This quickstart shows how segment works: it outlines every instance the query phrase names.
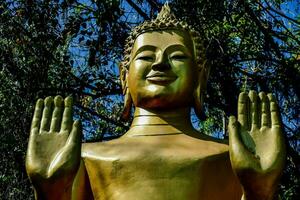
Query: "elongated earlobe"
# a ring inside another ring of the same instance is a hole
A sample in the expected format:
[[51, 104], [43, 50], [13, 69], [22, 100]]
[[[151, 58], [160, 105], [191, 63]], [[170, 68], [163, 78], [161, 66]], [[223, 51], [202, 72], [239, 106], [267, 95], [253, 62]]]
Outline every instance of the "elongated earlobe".
[[193, 95], [194, 100], [193, 105], [194, 109], [196, 114], [199, 119], [204, 119], [205, 117], [203, 110], [203, 103], [206, 90], [207, 82], [209, 76], [210, 66], [208, 66], [207, 67], [206, 62], [201, 69], [200, 73], [199, 73], [197, 78], [198, 78], [196, 87], [195, 87]]
[[126, 121], [129, 120], [131, 114], [132, 100], [130, 92], [127, 84], [128, 70], [121, 64], [119, 67], [120, 73], [120, 77], [122, 88], [123, 93], [124, 97], [124, 105], [122, 114], [121, 118]]
[[204, 96], [202, 92], [195, 91], [194, 96], [194, 110], [196, 114], [199, 119], [203, 119], [205, 118], [204, 115], [202, 108]]
[[122, 119], [126, 121], [129, 120], [131, 114], [132, 100], [131, 95], [128, 88], [127, 87], [125, 92], [124, 99], [124, 106], [122, 114]]

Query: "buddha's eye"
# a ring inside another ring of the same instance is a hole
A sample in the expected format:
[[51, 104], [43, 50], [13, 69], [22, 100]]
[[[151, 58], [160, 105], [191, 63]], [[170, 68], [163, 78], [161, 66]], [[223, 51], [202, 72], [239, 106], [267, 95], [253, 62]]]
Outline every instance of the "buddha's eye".
[[184, 54], [174, 54], [173, 56], [172, 54], [170, 58], [173, 60], [177, 60], [179, 61], [183, 60], [188, 59], [188, 58], [189, 57]]
[[152, 62], [155, 60], [155, 54], [151, 51], [142, 51], [144, 52], [140, 52], [136, 57], [135, 60], [139, 60], [143, 61]]
[[149, 61], [149, 62], [154, 60], [155, 59], [151, 56], [139, 56], [138, 55], [137, 60]]

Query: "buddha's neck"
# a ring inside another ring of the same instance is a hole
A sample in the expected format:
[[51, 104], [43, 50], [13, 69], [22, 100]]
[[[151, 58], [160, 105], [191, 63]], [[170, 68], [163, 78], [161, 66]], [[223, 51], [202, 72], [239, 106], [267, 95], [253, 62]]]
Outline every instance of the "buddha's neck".
[[188, 131], [193, 130], [190, 120], [190, 108], [183, 108], [168, 110], [151, 110], [140, 108], [136, 108], [133, 121], [130, 130], [123, 136], [145, 136], [164, 135], [181, 134]]

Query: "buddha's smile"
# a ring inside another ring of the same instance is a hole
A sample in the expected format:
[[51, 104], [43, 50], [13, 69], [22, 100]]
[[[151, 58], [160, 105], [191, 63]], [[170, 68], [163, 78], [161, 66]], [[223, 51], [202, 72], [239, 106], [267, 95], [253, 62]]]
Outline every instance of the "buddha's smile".
[[174, 81], [178, 78], [172, 71], [165, 72], [157, 71], [150, 71], [150, 73], [146, 76], [146, 80], [152, 83], [157, 84], [168, 84]]

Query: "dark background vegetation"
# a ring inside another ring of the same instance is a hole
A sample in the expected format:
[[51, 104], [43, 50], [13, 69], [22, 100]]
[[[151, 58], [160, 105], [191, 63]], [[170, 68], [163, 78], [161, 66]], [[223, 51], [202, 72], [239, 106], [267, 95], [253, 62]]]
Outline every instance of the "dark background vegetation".
[[[84, 142], [108, 140], [119, 136], [128, 129], [128, 123], [120, 121], [119, 117], [122, 110], [122, 99], [120, 85], [118, 78], [118, 64], [122, 59], [124, 41], [133, 26], [146, 19], [152, 18], [165, 2], [156, 0], [0, 0], [0, 153], [0, 199], [33, 199], [33, 193], [25, 171], [24, 160], [29, 134], [29, 129], [34, 103], [39, 98], [59, 94], [63, 96], [72, 95], [75, 99], [75, 118], [81, 118], [84, 126]], [[299, 0], [222, 0], [218, 1], [202, 0], [174, 0], [169, 2], [178, 18], [183, 18], [191, 24], [202, 34], [207, 46], [207, 56], [213, 65], [205, 102], [205, 120], [193, 122], [204, 132], [220, 137], [226, 137], [226, 133], [223, 129], [223, 121], [231, 114], [235, 114], [238, 92], [252, 90], [272, 92], [279, 101], [288, 148], [287, 164], [280, 184], [279, 193], [283, 200], [300, 199], [300, 77], [300, 23]]]

